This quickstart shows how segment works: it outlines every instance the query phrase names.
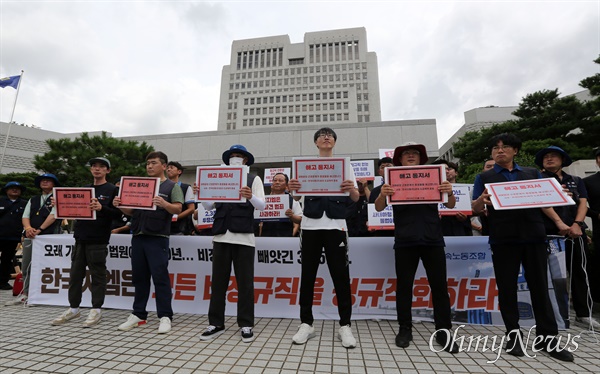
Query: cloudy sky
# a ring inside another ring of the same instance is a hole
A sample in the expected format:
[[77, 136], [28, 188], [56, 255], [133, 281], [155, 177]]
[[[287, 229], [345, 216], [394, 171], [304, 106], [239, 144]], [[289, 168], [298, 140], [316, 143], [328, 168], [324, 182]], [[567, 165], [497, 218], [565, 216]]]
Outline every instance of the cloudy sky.
[[[0, 77], [17, 75], [22, 68], [25, 72], [13, 121], [64, 133], [106, 130], [117, 136], [217, 130], [221, 69], [228, 64], [232, 40], [288, 34], [293, 44], [302, 42], [305, 32], [357, 27], [366, 27], [369, 51], [378, 53], [382, 120], [395, 120], [436, 118], [440, 146], [464, 123], [464, 112], [477, 107], [517, 105], [526, 94], [545, 89], [558, 89], [563, 95], [580, 91], [579, 81], [600, 71], [593, 61], [600, 54], [600, 1], [347, 1], [12, 1], [0, 0]], [[16, 90], [6, 88], [1, 90], [0, 120], [8, 122]]]

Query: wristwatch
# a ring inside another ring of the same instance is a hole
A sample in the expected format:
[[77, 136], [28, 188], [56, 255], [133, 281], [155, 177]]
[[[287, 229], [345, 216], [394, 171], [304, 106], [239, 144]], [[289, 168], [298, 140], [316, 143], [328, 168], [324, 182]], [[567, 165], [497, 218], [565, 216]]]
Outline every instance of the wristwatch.
[[575, 221], [573, 222], [579, 225], [579, 226], [583, 227], [585, 224], [583, 221]]

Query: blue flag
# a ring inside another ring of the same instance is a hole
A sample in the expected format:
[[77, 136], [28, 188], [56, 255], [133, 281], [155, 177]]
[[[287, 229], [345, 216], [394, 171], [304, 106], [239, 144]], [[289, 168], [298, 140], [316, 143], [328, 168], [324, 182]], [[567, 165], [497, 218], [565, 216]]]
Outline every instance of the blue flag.
[[3, 78], [0, 79], [0, 87], [3, 88], [8, 87], [12, 87], [16, 89], [17, 87], [21, 76], [19, 74], [18, 76], [14, 76]]

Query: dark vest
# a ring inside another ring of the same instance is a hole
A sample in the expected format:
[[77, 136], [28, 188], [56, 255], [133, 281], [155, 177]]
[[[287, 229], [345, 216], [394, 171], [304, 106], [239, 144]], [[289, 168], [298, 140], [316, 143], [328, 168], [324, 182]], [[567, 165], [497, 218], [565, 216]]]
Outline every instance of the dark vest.
[[[141, 210], [137, 209], [133, 212], [131, 229], [134, 236], [141, 233], [145, 234], [159, 236], [170, 236], [170, 231], [172, 218], [172, 214], [160, 207], [157, 207], [156, 210]], [[159, 195], [168, 202], [171, 203], [171, 193], [175, 185], [175, 183], [167, 179], [159, 185]]]
[[23, 230], [22, 221], [22, 217], [27, 201], [18, 197], [13, 203], [8, 197], [2, 197], [0, 200], [0, 238], [12, 240], [20, 240]]
[[[488, 206], [488, 221], [490, 244], [510, 244], [539, 243], [545, 241], [546, 236], [541, 209], [536, 208], [526, 209], [500, 210], [496, 211], [492, 206]], [[501, 174], [492, 169], [480, 174], [481, 180], [483, 184], [492, 183], [507, 182], [507, 179]], [[516, 171], [517, 175], [516, 180], [525, 180], [538, 179], [538, 172], [535, 168], [522, 167], [523, 170]]]
[[[580, 177], [570, 175], [563, 172], [563, 178], [561, 181], [556, 174], [548, 171], [544, 172], [542, 172], [542, 176], [548, 178], [555, 178], [561, 185], [565, 185], [568, 190], [572, 193], [572, 198], [576, 203], [575, 205], [561, 206], [557, 206], [553, 207], [554, 210], [565, 224], [569, 226], [572, 226], [577, 215], [578, 208], [580, 201], [579, 191], [578, 186], [584, 184]], [[558, 229], [553, 221], [545, 215], [543, 215], [547, 235], [559, 235]]]
[[424, 246], [445, 246], [440, 219], [439, 217], [438, 204], [409, 204], [405, 205], [394, 205], [392, 206], [395, 227], [394, 232], [395, 239], [394, 244], [394, 249], [405, 247]]
[[[254, 233], [253, 227], [254, 219], [254, 207], [248, 200], [244, 203], [215, 203], [216, 208], [212, 230], [213, 235], [225, 234], [227, 230], [236, 233]], [[247, 186], [251, 188], [256, 175], [252, 174], [248, 174], [247, 181]]]
[[350, 205], [351, 199], [347, 196], [304, 196], [303, 215], [310, 218], [318, 219], [322, 218], [324, 211], [329, 219], [346, 219], [346, 208], [349, 203]]
[[[182, 233], [185, 235], [190, 235], [194, 228], [193, 226], [192, 215], [188, 215], [187, 217], [171, 223], [171, 234]], [[180, 186], [182, 190], [184, 198], [184, 203], [182, 207], [182, 211], [187, 209], [187, 205], [185, 201], [185, 197], [188, 190], [191, 186], [189, 184], [181, 183]]]
[[[292, 237], [294, 224], [288, 219], [285, 221], [262, 221], [262, 232], [261, 236], [266, 237]], [[293, 205], [293, 200], [292, 196], [288, 194], [289, 200], [289, 205], [291, 209]]]
[[[48, 216], [49, 216], [52, 209], [52, 204], [51, 200], [52, 194], [47, 196], [45, 201], [44, 206], [41, 206], [41, 196], [37, 195], [31, 198], [30, 211], [30, 223], [33, 228], [39, 229]], [[60, 220], [55, 220], [55, 222], [40, 233], [39, 235], [54, 234], [58, 233], [60, 226]]]

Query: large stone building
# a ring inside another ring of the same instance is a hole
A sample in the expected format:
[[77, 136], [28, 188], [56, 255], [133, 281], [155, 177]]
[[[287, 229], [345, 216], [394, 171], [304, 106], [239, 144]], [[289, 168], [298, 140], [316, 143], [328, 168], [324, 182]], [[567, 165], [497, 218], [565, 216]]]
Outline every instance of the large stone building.
[[218, 122], [218, 130], [231, 130], [267, 126], [290, 126], [308, 124], [321, 124], [329, 126], [336, 124], [380, 122], [381, 116], [377, 55], [368, 51], [365, 27], [305, 33], [304, 42], [292, 44], [288, 35], [237, 40], [232, 43], [230, 64], [223, 67]]

